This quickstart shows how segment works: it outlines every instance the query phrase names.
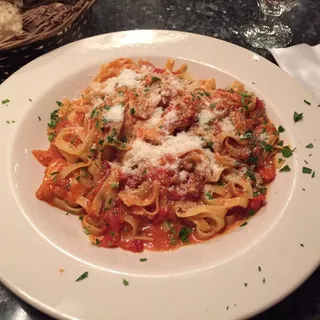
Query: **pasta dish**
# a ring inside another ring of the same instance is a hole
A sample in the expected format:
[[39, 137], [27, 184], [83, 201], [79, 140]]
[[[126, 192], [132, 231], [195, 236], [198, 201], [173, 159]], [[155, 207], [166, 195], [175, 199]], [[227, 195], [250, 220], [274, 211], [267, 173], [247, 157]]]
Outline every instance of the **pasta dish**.
[[102, 66], [100, 72], [82, 94], [72, 100], [57, 101], [58, 109], [51, 113], [48, 129], [49, 149], [32, 151], [37, 160], [46, 167], [44, 178], [36, 194], [37, 198], [70, 213], [78, 215], [84, 231], [94, 245], [109, 248], [118, 247], [140, 253], [145, 248], [151, 250], [167, 250], [191, 243], [201, 242], [221, 233], [232, 225], [244, 225], [249, 217], [255, 214], [265, 202], [268, 184], [276, 177], [276, 166], [284, 160], [275, 158], [276, 153], [280, 150], [279, 133], [266, 114], [264, 103], [252, 92], [247, 91], [242, 83], [235, 81], [225, 89], [216, 88], [215, 79], [195, 80], [187, 71], [186, 64], [174, 70], [174, 61], [169, 60], [164, 68], [158, 68], [147, 61], [121, 58]]

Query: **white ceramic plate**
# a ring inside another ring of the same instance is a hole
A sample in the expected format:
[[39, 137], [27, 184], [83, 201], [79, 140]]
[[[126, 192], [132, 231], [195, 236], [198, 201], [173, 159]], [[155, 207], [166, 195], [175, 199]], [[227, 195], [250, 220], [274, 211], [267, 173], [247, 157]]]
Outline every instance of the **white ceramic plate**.
[[[320, 256], [320, 203], [319, 199], [320, 177], [302, 173], [302, 167], [307, 166], [319, 172], [320, 139], [319, 120], [320, 110], [307, 92], [279, 68], [253, 53], [226, 42], [198, 35], [178, 32], [145, 30], [115, 33], [94, 37], [65, 46], [32, 62], [9, 78], [0, 88], [0, 100], [11, 99], [9, 104], [0, 105], [0, 149], [2, 153], [0, 170], [1, 192], [1, 225], [0, 240], [1, 246], [0, 263], [1, 279], [13, 292], [32, 305], [56, 318], [73, 319], [127, 319], [131, 317], [142, 319], [235, 319], [246, 318], [264, 310], [283, 298], [304, 281], [319, 264]], [[119, 249], [109, 250], [89, 245], [77, 218], [55, 209], [36, 199], [35, 192], [42, 178], [44, 170], [32, 156], [31, 149], [48, 147], [45, 131], [50, 112], [55, 108], [55, 101], [64, 96], [74, 97], [89, 82], [89, 76], [98, 72], [99, 65], [119, 57], [147, 58], [160, 67], [169, 56], [177, 60], [177, 64], [187, 62], [191, 73], [199, 77], [215, 76], [219, 87], [224, 87], [235, 78], [240, 80], [266, 102], [269, 115], [276, 125], [282, 124], [285, 128], [284, 138], [297, 148], [289, 162], [291, 172], [280, 173], [272, 186], [268, 199], [268, 205], [244, 227], [202, 244], [188, 246], [172, 252], [136, 254]], [[303, 113], [303, 120], [297, 123], [293, 121], [293, 112]], [[85, 270], [90, 275], [85, 281], [74, 282]], [[314, 149], [304, 148], [312, 141]], [[123, 286], [123, 278], [129, 282], [129, 286]], [[141, 257], [149, 259], [143, 263], [139, 262]], [[304, 103], [304, 99], [311, 102], [310, 106]]]

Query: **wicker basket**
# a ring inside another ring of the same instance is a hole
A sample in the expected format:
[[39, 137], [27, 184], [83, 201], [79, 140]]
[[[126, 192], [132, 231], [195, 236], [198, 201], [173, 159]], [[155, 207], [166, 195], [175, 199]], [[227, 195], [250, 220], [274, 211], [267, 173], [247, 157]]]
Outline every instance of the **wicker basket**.
[[89, 25], [88, 21], [90, 17], [90, 8], [97, 0], [59, 0], [55, 1], [51, 0], [23, 0], [23, 6], [21, 9], [23, 25], [23, 34], [10, 37], [0, 40], [0, 83], [21, 67], [37, 57], [56, 48], [73, 41], [86, 37], [90, 35]]

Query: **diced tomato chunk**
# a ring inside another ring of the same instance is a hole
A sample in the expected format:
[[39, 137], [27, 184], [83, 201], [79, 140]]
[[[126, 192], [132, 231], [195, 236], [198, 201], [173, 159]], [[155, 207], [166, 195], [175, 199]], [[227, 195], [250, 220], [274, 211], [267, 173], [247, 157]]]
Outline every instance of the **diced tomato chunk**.
[[265, 183], [269, 183], [273, 181], [275, 178], [276, 174], [276, 170], [274, 165], [268, 165], [270, 166], [265, 166], [259, 169], [258, 172], [260, 176], [261, 176]]
[[248, 209], [248, 213], [250, 210], [254, 210], [255, 213], [260, 209], [263, 203], [266, 199], [266, 196], [262, 194], [254, 198], [249, 201]]
[[153, 224], [157, 224], [156, 225], [163, 223], [166, 219], [167, 220], [169, 213], [168, 209], [166, 208], [161, 208], [156, 216], [153, 220]]
[[141, 240], [130, 240], [128, 241], [123, 241], [120, 243], [120, 247], [125, 250], [128, 250], [134, 252], [142, 252], [144, 248], [143, 243]]
[[103, 215], [103, 217], [105, 221], [110, 227], [112, 231], [120, 232], [121, 226], [121, 225], [123, 222], [123, 215], [119, 207], [114, 209], [106, 211]]
[[159, 68], [155, 68], [154, 71], [155, 73], [160, 74], [161, 74], [165, 72], [165, 69]]
[[104, 234], [101, 238], [100, 242], [100, 246], [108, 248], [117, 247], [118, 247], [120, 243], [121, 237], [119, 233], [114, 231], [109, 231], [109, 228], [108, 231], [105, 235]]

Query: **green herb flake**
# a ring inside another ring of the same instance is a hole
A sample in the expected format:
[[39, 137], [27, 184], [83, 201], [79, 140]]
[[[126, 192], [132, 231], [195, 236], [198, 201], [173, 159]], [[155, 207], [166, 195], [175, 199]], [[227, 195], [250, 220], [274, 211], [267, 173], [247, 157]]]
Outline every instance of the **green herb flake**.
[[155, 76], [154, 75], [151, 79], [151, 83], [153, 83], [157, 81], [160, 81], [160, 78]]
[[110, 187], [112, 188], [110, 189], [117, 189], [119, 187], [119, 183], [111, 183]]
[[311, 105], [311, 102], [307, 101], [309, 100], [304, 99], [304, 103], [308, 105]]
[[280, 163], [284, 160], [282, 158], [278, 158], [278, 163]]
[[252, 140], [253, 138], [253, 134], [251, 130], [249, 130], [240, 137], [240, 140]]
[[130, 113], [132, 115], [136, 114], [135, 113], [135, 108], [131, 108]]
[[291, 171], [291, 168], [287, 165], [285, 166], [278, 171], [282, 172], [287, 172]]
[[243, 223], [239, 226], [242, 227], [243, 227], [247, 225], [249, 223], [247, 221]]
[[95, 240], [95, 244], [98, 245], [100, 245], [101, 241], [97, 238]]
[[6, 104], [10, 103], [10, 100], [9, 99], [6, 99], [1, 101], [3, 103], [1, 104]]
[[80, 181], [80, 176], [77, 176], [76, 179], [78, 181]]
[[56, 101], [56, 104], [60, 107], [64, 106], [64, 104], [62, 102], [58, 101]]
[[105, 105], [104, 108], [107, 112], [108, 111], [112, 108], [108, 105]]
[[82, 214], [80, 217], [79, 215], [79, 220], [82, 221], [83, 221], [84, 216]]
[[48, 134], [48, 139], [51, 143], [53, 141], [56, 136], [56, 133], [53, 132], [53, 133]]
[[88, 276], [88, 272], [87, 271], [85, 272], [79, 277], [74, 281], [76, 282], [81, 281], [87, 278]]
[[99, 115], [99, 109], [98, 111], [96, 107], [92, 112], [90, 116], [90, 118], [93, 118]]
[[302, 173], [307, 174], [311, 174], [312, 173], [312, 169], [311, 169], [307, 167], [303, 167], [302, 169]]
[[169, 228], [172, 235], [177, 235], [176, 231], [173, 226], [172, 223], [173, 222], [167, 221], [166, 222], [166, 223]]
[[83, 231], [86, 235], [90, 235], [90, 233], [87, 229], [86, 226], [84, 229], [83, 227]]
[[296, 112], [294, 112], [293, 118], [294, 122], [297, 122], [303, 119], [303, 113], [300, 113], [300, 114]]
[[147, 258], [140, 258], [140, 261], [143, 262], [147, 261]]
[[306, 148], [310, 149], [314, 147], [312, 143], [310, 143], [307, 145], [306, 145], [305, 149]]
[[282, 146], [283, 146], [284, 141], [282, 140], [278, 142], [277, 145]]
[[205, 194], [206, 196], [209, 200], [213, 200], [213, 197], [211, 193], [210, 192], [206, 192]]
[[285, 128], [280, 125], [278, 128], [278, 132], [281, 133], [285, 131]]
[[179, 232], [179, 238], [183, 243], [187, 243], [188, 242], [188, 238], [189, 234], [193, 231], [192, 230], [191, 228], [183, 227], [182, 227]]
[[212, 105], [211, 103], [209, 107], [212, 109], [214, 109], [216, 107], [216, 103], [212, 103]]
[[311, 177], [314, 178], [315, 176], [315, 172], [314, 170]]
[[251, 169], [247, 169], [246, 174], [246, 176], [250, 178], [252, 181], [256, 181], [256, 179], [255, 175]]
[[123, 284], [124, 286], [128, 286], [129, 284], [129, 282], [125, 279], [123, 279]]
[[254, 209], [250, 209], [248, 212], [248, 217], [250, 217], [254, 215], [256, 214], [254, 213], [256, 213]]
[[282, 155], [286, 158], [288, 158], [292, 156], [292, 152], [289, 146], [285, 146], [282, 150]]

